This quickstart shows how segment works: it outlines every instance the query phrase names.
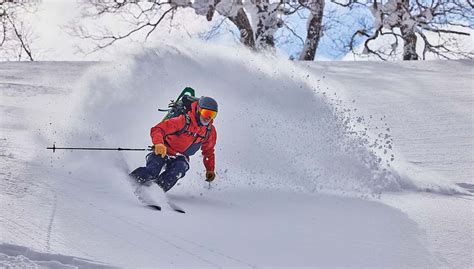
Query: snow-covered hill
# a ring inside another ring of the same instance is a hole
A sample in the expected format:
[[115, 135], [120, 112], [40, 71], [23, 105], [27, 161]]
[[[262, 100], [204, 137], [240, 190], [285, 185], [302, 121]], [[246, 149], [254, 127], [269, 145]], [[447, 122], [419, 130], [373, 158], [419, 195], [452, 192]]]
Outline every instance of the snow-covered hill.
[[[310, 66], [254, 55], [249, 52], [229, 48], [194, 45], [186, 47], [163, 47], [142, 52], [113, 63], [76, 63], [68, 62], [0, 63], [1, 110], [0, 133], [0, 201], [2, 208], [0, 223], [0, 262], [7, 264], [32, 264], [51, 259], [57, 253], [72, 259], [58, 258], [57, 263], [88, 267], [110, 265], [129, 268], [185, 266], [226, 267], [301, 266], [392, 267], [473, 266], [471, 237], [473, 230], [472, 201], [468, 190], [454, 183], [472, 183], [473, 121], [472, 62], [387, 63], [315, 63]], [[126, 180], [125, 172], [144, 164], [144, 152], [112, 152], [46, 151], [45, 146], [146, 147], [149, 143], [149, 128], [162, 119], [157, 107], [164, 107], [184, 86], [193, 86], [199, 94], [213, 96], [219, 102], [220, 111], [216, 121], [218, 140], [216, 151], [218, 179], [209, 190], [203, 180], [203, 167], [198, 155], [192, 161], [190, 171], [170, 193], [171, 199], [188, 211], [183, 215], [169, 211], [155, 212], [139, 204]], [[455, 92], [449, 93], [443, 83], [455, 74]], [[422, 129], [413, 114], [428, 121]], [[452, 130], [429, 122], [452, 124]], [[441, 153], [448, 157], [439, 159], [432, 155]], [[89, 261], [86, 265], [70, 260]], [[431, 85], [438, 86], [432, 96]]]

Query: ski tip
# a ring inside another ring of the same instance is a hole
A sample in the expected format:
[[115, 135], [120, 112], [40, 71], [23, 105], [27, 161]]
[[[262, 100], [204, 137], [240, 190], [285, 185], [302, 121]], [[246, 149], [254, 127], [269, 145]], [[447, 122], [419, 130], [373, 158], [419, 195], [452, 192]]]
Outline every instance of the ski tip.
[[155, 210], [161, 211], [161, 207], [156, 205], [150, 205], [146, 206], [148, 207]]
[[175, 213], [176, 212], [185, 214], [186, 212], [184, 210], [180, 209], [174, 209]]

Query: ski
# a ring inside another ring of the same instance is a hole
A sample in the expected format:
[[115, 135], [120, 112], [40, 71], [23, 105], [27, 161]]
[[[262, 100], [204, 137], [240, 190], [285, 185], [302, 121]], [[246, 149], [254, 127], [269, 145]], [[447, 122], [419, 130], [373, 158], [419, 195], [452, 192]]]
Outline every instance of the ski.
[[[168, 204], [173, 211], [179, 213], [185, 214], [186, 213], [183, 209], [176, 205], [172, 203], [168, 203]], [[162, 211], [162, 207], [157, 205], [147, 205], [148, 208], [159, 211]]]
[[164, 191], [158, 185], [154, 184], [149, 186], [138, 184], [134, 178], [130, 176], [132, 185], [134, 189], [134, 193], [138, 200], [146, 206], [155, 210], [162, 211], [162, 207], [161, 205], [166, 203], [170, 209], [176, 212], [181, 213], [186, 213], [183, 209], [171, 201]]
[[[168, 197], [164, 197], [166, 198], [166, 202], [169, 207], [169, 208], [178, 213], [180, 213], [185, 214], [186, 212], [180, 207], [174, 203], [170, 201]], [[154, 204], [149, 204], [146, 206], [155, 210], [162, 211], [162, 207], [158, 205]]]
[[172, 202], [170, 201], [168, 197], [167, 198], [167, 202], [171, 209], [172, 209], [176, 212], [185, 214], [186, 213], [183, 209]]
[[180, 209], [174, 209], [174, 211], [180, 213], [185, 214], [186, 212], [184, 210]]
[[161, 207], [157, 205], [147, 205], [147, 207], [148, 207], [155, 210], [161, 211]]
[[[184, 210], [177, 206], [173, 204], [169, 204], [171, 209], [175, 212], [185, 214], [186, 212]], [[159, 211], [162, 211], [162, 208], [160, 206], [156, 205], [147, 205], [148, 208]]]

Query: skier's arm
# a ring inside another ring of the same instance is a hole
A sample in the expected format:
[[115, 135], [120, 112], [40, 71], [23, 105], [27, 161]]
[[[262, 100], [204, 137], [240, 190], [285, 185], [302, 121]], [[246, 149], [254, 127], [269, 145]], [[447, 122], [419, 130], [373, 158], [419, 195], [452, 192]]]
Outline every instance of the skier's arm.
[[212, 127], [211, 131], [208, 138], [202, 145], [201, 150], [202, 148], [203, 161], [205, 168], [206, 166], [206, 171], [214, 171], [215, 169], [215, 159], [214, 148], [216, 143], [217, 135], [216, 131], [214, 127]]
[[185, 123], [185, 117], [186, 116], [182, 115], [181, 116], [169, 119], [159, 123], [153, 127], [151, 128], [150, 133], [153, 145], [162, 144], [164, 143], [164, 137], [167, 135], [172, 134], [180, 130], [184, 127]]

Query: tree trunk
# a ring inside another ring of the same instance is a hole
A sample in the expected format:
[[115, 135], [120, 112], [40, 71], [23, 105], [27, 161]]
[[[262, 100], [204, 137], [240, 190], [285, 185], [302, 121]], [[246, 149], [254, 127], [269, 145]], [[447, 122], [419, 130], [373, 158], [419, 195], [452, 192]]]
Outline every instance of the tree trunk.
[[227, 17], [236, 25], [240, 32], [240, 39], [243, 44], [250, 48], [255, 49], [255, 42], [253, 30], [248, 18], [243, 8], [240, 8], [235, 16], [233, 16]]
[[404, 43], [403, 60], [418, 60], [419, 58], [418, 53], [417, 55], [416, 49], [417, 37], [413, 29], [408, 29], [405, 27], [401, 27], [402, 39], [403, 37]]
[[269, 49], [267, 48], [273, 49], [275, 46], [274, 34], [279, 28], [283, 26], [283, 23], [280, 17], [279, 18], [281, 12], [280, 8], [280, 4], [276, 3], [272, 3], [268, 0], [255, 0], [254, 4], [257, 9], [256, 18], [256, 33], [255, 31], [256, 48], [259, 50]]
[[262, 49], [268, 47], [274, 47], [274, 41], [273, 36], [268, 36], [266, 33], [268, 29], [268, 25], [267, 21], [269, 16], [269, 0], [256, 0], [255, 3], [257, 10], [257, 18], [256, 32], [257, 48]]
[[[323, 34], [323, 27], [322, 22], [324, 10], [325, 0], [311, 0], [309, 5], [311, 12], [308, 22], [307, 35], [304, 46], [299, 58], [300, 60], [313, 61], [315, 57], [317, 48], [319, 44], [320, 39]], [[300, 1], [300, 3], [304, 5], [308, 5], [308, 1]]]
[[406, 19], [402, 19], [400, 29], [404, 43], [403, 60], [418, 60], [419, 57], [416, 51], [417, 36], [416, 36], [414, 28], [416, 26], [412, 23], [408, 23], [406, 18], [410, 17], [409, 11], [410, 9], [410, 4], [409, 0], [401, 0], [400, 5], [398, 8], [401, 12], [399, 13], [403, 14], [401, 17]]

